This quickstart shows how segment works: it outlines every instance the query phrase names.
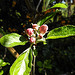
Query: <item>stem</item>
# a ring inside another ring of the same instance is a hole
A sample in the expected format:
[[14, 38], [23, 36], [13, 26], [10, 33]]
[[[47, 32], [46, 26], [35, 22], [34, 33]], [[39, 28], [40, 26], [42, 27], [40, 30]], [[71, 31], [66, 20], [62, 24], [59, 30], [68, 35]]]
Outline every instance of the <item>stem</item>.
[[42, 1], [43, 0], [40, 0], [36, 8], [37, 13], [38, 11], [38, 9]]
[[33, 75], [35, 75], [35, 64], [36, 56], [33, 56], [34, 60], [33, 61]]
[[19, 54], [18, 53], [14, 48], [10, 47], [8, 47], [8, 49], [15, 58], [18, 58]]
[[7, 48], [5, 48], [5, 54], [4, 52], [3, 60], [4, 60], [6, 56]]
[[46, 70], [45, 71], [45, 75], [47, 75]]
[[[34, 53], [33, 58], [33, 75], [35, 75], [35, 63], [36, 57]], [[33, 46], [33, 50], [35, 50], [36, 49], [34, 44]]]

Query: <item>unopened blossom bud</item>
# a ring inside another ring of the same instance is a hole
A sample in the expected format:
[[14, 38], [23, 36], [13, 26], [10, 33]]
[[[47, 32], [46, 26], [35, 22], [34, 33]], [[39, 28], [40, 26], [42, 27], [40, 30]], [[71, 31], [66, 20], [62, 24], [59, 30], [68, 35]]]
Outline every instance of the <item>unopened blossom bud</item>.
[[48, 26], [44, 24], [45, 25], [40, 26], [39, 31], [41, 32], [39, 33], [45, 34], [47, 32], [48, 28]]
[[44, 37], [43, 36], [42, 34], [39, 34], [39, 37], [40, 39]]
[[32, 36], [34, 32], [35, 31], [31, 28], [28, 28], [26, 32], [28, 36]]
[[38, 26], [39, 27], [37, 24], [33, 24], [32, 27], [33, 29], [38, 30]]
[[36, 39], [37, 38], [31, 37], [30, 40], [31, 43], [35, 43]]

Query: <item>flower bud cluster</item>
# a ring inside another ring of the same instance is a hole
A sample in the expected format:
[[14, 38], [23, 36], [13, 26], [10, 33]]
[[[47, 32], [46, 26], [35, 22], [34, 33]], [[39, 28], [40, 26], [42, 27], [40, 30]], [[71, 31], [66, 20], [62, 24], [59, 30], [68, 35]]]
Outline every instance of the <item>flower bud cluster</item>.
[[43, 25], [39, 27], [37, 24], [33, 24], [32, 27], [33, 28], [28, 28], [26, 31], [27, 36], [28, 34], [29, 40], [30, 42], [35, 44], [37, 40], [38, 39], [42, 39], [45, 34], [47, 33], [48, 27], [46, 24], [43, 24]]

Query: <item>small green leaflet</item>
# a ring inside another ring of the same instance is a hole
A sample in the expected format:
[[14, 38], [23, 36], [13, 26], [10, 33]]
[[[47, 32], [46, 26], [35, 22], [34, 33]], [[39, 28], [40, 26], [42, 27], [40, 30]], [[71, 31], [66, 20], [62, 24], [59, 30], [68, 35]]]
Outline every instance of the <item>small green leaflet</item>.
[[0, 39], [1, 46], [2, 45], [6, 47], [11, 47], [19, 45], [25, 45], [28, 41], [22, 36], [16, 33], [13, 33], [5, 35]]
[[0, 75], [3, 75], [4, 71], [2, 70], [0, 70]]
[[7, 65], [10, 65], [10, 63], [6, 62], [4, 62], [1, 58], [0, 61], [0, 67], [3, 67]]
[[46, 39], [54, 39], [63, 38], [71, 36], [75, 36], [75, 26], [71, 25], [66, 25], [68, 26], [64, 26], [57, 28], [54, 29], [49, 32]]
[[26, 49], [16, 60], [13, 64], [10, 69], [10, 75], [29, 75], [32, 67], [32, 51], [31, 47], [27, 49]]

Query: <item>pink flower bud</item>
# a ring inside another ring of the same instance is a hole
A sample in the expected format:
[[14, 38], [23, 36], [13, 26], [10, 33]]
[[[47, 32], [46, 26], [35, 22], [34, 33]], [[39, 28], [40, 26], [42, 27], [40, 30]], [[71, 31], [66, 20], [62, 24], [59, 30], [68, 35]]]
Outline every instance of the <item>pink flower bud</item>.
[[46, 25], [42, 25], [42, 27], [41, 25], [39, 29], [40, 33], [45, 34], [47, 32], [48, 28], [48, 26]]
[[39, 37], [40, 39], [44, 37], [43, 36], [42, 34], [39, 34]]
[[28, 36], [32, 36], [34, 32], [35, 31], [31, 28], [28, 28], [26, 32]]
[[36, 39], [33, 37], [31, 37], [30, 40], [31, 43], [35, 43]]
[[33, 29], [38, 30], [38, 25], [37, 24], [33, 24], [32, 27]]

